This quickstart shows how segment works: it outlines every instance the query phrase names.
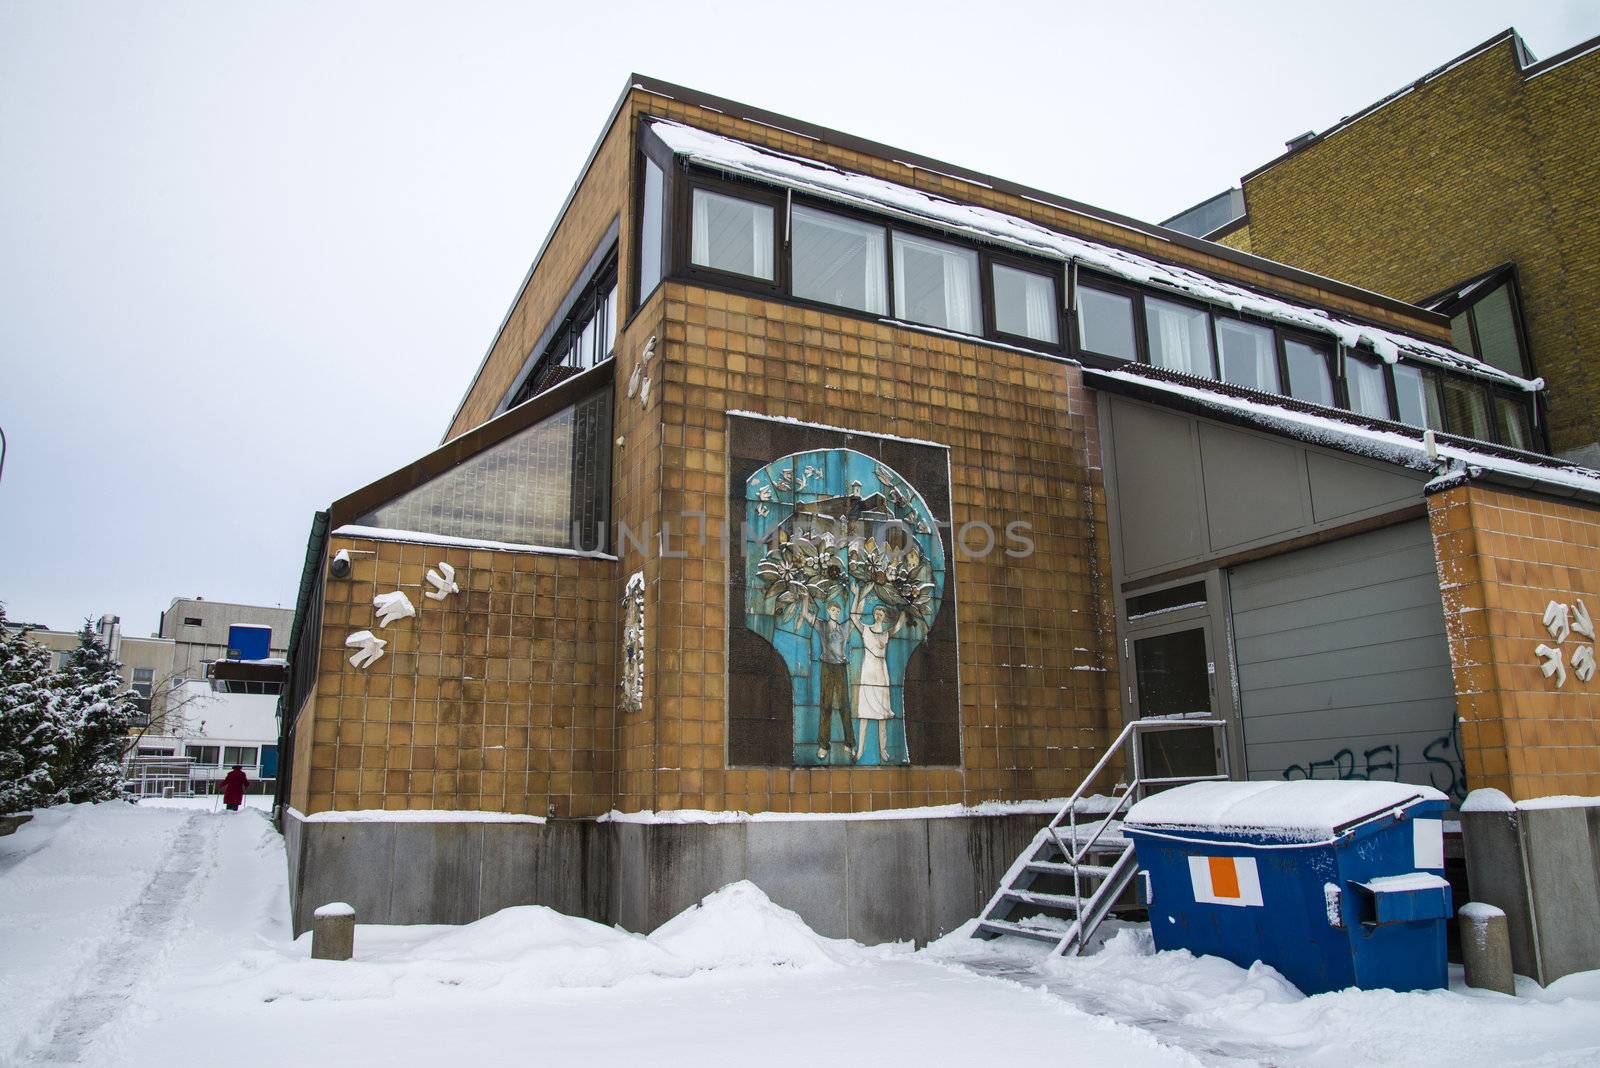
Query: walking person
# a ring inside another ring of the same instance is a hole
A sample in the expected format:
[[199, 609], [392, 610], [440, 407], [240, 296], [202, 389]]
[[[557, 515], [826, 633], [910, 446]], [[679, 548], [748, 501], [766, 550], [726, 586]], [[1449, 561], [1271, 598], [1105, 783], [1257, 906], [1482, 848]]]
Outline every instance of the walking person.
[[235, 764], [223, 780], [223, 800], [226, 807], [229, 811], [237, 811], [241, 806], [249, 780], [241, 765]]

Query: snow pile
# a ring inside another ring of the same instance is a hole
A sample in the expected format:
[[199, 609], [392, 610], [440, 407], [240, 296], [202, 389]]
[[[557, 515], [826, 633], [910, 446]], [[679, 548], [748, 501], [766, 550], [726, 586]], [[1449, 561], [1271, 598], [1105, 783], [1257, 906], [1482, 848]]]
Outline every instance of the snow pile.
[[739, 881], [719, 890], [657, 929], [648, 940], [699, 969], [757, 966], [827, 967], [861, 963], [872, 958], [909, 951], [909, 947], [866, 947], [849, 940], [825, 938], [813, 932], [797, 914], [772, 902], [753, 882]]
[[1276, 832], [1307, 838], [1326, 838], [1340, 829], [1382, 811], [1407, 807], [1415, 801], [1449, 801], [1445, 794], [1430, 787], [1380, 781], [1349, 780], [1333, 781], [1296, 780], [1244, 782], [1205, 782], [1183, 785], [1146, 798], [1134, 805], [1125, 821], [1130, 826], [1167, 826]]

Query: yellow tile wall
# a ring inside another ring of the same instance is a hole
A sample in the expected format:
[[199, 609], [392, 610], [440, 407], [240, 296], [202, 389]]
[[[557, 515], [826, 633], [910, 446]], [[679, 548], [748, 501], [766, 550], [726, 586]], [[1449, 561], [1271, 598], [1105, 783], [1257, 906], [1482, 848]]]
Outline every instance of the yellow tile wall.
[[[301, 714], [293, 787], [300, 811], [387, 809], [473, 810], [582, 816], [603, 814], [612, 805], [616, 675], [615, 563], [566, 555], [487, 551], [369, 540], [335, 535], [327, 551], [351, 550], [353, 570], [348, 580], [327, 578], [315, 703]], [[351, 666], [343, 640], [364, 628], [389, 641], [382, 658], [364, 669]], [[378, 628], [372, 597], [395, 590], [406, 592], [418, 615]], [[441, 561], [452, 564], [461, 593], [439, 603], [423, 597], [425, 571]]]
[[[1570, 671], [1563, 687], [1542, 675], [1535, 647], [1556, 644], [1541, 619], [1549, 601], [1584, 601], [1592, 615], [1600, 615], [1600, 509], [1468, 485], [1438, 493], [1429, 499], [1429, 514], [1438, 559], [1469, 787], [1499, 787], [1517, 800], [1559, 794], [1600, 795], [1600, 676], [1585, 684]], [[1559, 645], [1566, 658], [1578, 644], [1596, 644], [1575, 634]]]

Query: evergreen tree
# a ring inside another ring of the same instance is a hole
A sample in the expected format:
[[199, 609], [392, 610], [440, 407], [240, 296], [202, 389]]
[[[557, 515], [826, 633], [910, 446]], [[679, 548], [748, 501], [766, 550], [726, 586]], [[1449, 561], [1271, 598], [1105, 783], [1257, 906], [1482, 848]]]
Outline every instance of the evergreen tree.
[[0, 815], [65, 801], [65, 792], [60, 787], [60, 777], [72, 751], [72, 735], [62, 717], [52, 679], [50, 652], [27, 637], [27, 627], [12, 631], [5, 623], [4, 607], [0, 604]]
[[86, 619], [78, 634], [79, 646], [72, 652], [64, 669], [53, 678], [61, 713], [73, 742], [59, 781], [65, 800], [73, 803], [110, 800], [119, 797], [122, 774], [121, 760], [127, 745], [127, 730], [138, 712], [134, 694], [122, 691], [121, 667]]

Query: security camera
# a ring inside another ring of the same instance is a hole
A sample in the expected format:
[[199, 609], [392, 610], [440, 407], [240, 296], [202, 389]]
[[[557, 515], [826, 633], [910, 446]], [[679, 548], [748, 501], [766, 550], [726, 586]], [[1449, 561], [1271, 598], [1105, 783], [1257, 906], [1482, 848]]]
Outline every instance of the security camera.
[[330, 574], [337, 579], [345, 579], [350, 576], [352, 568], [350, 557], [347, 550], [341, 549], [335, 555], [330, 565]]

